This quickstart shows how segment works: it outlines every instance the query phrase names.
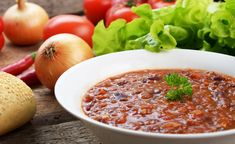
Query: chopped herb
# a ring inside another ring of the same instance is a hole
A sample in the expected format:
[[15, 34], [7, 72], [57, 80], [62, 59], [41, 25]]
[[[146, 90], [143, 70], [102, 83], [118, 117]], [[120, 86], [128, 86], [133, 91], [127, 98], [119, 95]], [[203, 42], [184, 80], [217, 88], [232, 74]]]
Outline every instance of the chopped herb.
[[178, 75], [180, 74], [174, 73], [172, 74], [168, 74], [170, 75], [165, 76], [165, 80], [170, 87], [171, 85], [171, 90], [168, 91], [166, 95], [166, 97], [168, 100], [175, 101], [182, 100], [184, 96], [190, 96], [191, 98], [192, 94], [192, 86], [188, 79], [185, 77]]

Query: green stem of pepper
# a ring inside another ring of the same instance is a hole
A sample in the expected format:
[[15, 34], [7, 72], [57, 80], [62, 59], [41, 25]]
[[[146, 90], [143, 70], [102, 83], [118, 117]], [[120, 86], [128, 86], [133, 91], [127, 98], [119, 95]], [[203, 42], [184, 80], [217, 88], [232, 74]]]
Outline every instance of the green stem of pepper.
[[136, 0], [128, 0], [125, 4], [125, 6], [129, 7], [136, 6]]
[[174, 2], [176, 0], [163, 0], [163, 2]]

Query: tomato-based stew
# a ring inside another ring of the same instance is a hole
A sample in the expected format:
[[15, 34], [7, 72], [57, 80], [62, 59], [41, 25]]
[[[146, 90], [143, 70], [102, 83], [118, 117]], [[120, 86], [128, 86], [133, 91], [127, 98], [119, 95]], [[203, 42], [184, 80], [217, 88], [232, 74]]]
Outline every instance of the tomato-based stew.
[[[141, 131], [159, 133], [185, 134], [190, 133], [201, 133], [221, 131], [235, 128], [235, 78], [222, 74], [210, 71], [187, 69], [164, 69], [160, 70], [145, 70], [130, 72], [109, 78], [93, 86], [85, 95], [82, 102], [82, 107], [85, 114], [89, 117], [100, 122], [110, 125], [122, 128]], [[166, 81], [165, 77], [173, 72], [183, 77], [187, 78], [191, 85], [192, 95], [188, 96], [186, 95], [179, 100], [173, 100], [167, 99], [166, 95], [171, 89], [175, 90]]]

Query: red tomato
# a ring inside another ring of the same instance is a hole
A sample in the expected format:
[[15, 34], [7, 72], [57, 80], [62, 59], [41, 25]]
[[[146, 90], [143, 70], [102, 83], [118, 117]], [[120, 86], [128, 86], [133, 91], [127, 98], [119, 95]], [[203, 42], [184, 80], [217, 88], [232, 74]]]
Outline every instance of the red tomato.
[[4, 28], [4, 26], [2, 18], [0, 16], [0, 33], [3, 32]]
[[128, 22], [130, 22], [134, 19], [139, 17], [136, 14], [132, 12], [130, 7], [114, 7], [112, 8], [107, 12], [106, 19], [106, 26], [109, 26], [111, 22], [117, 19], [124, 19]]
[[106, 15], [106, 26], [109, 26], [111, 22], [115, 20], [120, 18], [124, 19], [128, 22], [130, 22], [134, 19], [139, 17], [134, 13], [131, 11], [131, 7], [134, 6], [138, 6], [142, 4], [147, 2], [147, 0], [113, 0], [112, 6], [113, 5], [108, 11]]
[[0, 50], [3, 48], [5, 41], [3, 34], [0, 34]]
[[176, 0], [148, 0], [148, 2], [151, 6], [153, 9], [161, 8], [164, 7], [168, 6], [173, 5], [175, 4]]
[[62, 33], [68, 33], [76, 35], [83, 39], [85, 41], [92, 47], [92, 37], [94, 30], [94, 25], [88, 20], [84, 17], [73, 15], [58, 15], [60, 16], [56, 16], [49, 20], [47, 24], [45, 25], [43, 34], [44, 40], [45, 40], [54, 35]]
[[112, 4], [112, 0], [84, 0], [84, 6], [83, 4], [85, 14], [89, 20], [95, 24], [99, 22], [101, 20], [105, 18], [106, 13], [111, 6]]
[[5, 41], [4, 37], [2, 31], [3, 33], [4, 28], [3, 21], [1, 17], [0, 18], [0, 50], [3, 48]]

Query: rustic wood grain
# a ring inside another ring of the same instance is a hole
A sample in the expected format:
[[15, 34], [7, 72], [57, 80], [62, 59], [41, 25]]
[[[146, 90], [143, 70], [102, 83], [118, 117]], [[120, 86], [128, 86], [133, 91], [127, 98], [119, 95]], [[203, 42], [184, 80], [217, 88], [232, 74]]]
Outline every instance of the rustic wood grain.
[[0, 139], [0, 143], [3, 144], [101, 144], [97, 138], [93, 136], [91, 132], [87, 129], [83, 127], [83, 123], [79, 121], [73, 121], [71, 122], [63, 123], [55, 125], [45, 126], [37, 127], [39, 126], [28, 126], [29, 128], [28, 129], [24, 129], [18, 130], [18, 132], [11, 135], [8, 135]]
[[34, 87], [33, 90], [37, 100], [37, 110], [36, 114], [31, 122], [34, 126], [47, 125], [56, 124], [64, 122], [72, 121], [77, 119], [63, 109], [58, 103], [55, 98], [54, 94], [48, 89], [42, 86], [37, 86], [39, 87]]
[[[70, 13], [77, 13], [81, 12], [82, 8], [82, 6], [83, 0], [28, 0], [29, 2], [33, 2], [40, 5], [41, 6], [47, 11], [50, 16], [54, 16], [59, 14]], [[0, 0], [0, 15], [3, 15], [6, 10], [11, 6], [14, 5], [16, 0]]]
[[5, 45], [0, 53], [0, 68], [4, 66], [12, 63], [17, 61], [18, 60], [22, 58], [26, 55], [32, 52], [37, 50], [39, 47], [41, 43], [39, 43], [36, 45], [25, 47], [18, 47], [13, 45], [6, 40], [6, 44]]

